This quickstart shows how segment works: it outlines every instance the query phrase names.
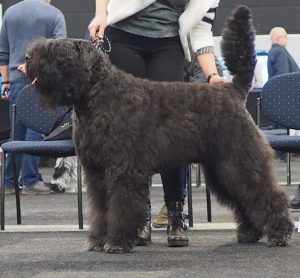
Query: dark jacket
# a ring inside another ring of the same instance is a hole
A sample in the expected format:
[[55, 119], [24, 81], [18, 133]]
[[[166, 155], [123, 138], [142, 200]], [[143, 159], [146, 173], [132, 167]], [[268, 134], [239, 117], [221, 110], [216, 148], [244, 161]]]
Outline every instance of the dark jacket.
[[268, 72], [269, 78], [281, 74], [295, 72], [300, 71], [300, 70], [297, 64], [293, 58], [286, 49], [285, 47], [278, 44], [273, 44], [268, 54]]

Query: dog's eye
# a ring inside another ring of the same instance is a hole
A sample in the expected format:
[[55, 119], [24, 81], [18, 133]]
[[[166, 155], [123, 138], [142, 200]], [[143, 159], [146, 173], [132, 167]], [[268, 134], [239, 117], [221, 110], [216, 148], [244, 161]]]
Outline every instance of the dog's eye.
[[31, 58], [29, 55], [25, 55], [25, 60], [26, 64], [30, 62]]

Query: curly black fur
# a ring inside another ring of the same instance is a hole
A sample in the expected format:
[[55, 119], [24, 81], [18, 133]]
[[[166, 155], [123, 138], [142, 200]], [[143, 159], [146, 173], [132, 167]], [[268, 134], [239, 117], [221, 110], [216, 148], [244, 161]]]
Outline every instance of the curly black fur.
[[145, 215], [148, 193], [148, 177], [166, 167], [176, 167], [184, 163], [202, 163], [205, 173], [206, 183], [221, 203], [233, 209], [238, 226], [238, 242], [255, 242], [266, 234], [271, 245], [286, 246], [293, 231], [293, 223], [289, 213], [287, 196], [277, 183], [274, 172], [273, 152], [264, 136], [256, 126], [244, 106], [243, 91], [248, 90], [255, 63], [254, 54], [254, 35], [250, 11], [243, 7], [236, 10], [232, 18], [228, 20], [224, 33], [223, 49], [227, 65], [235, 76], [234, 83], [218, 85], [157, 82], [136, 78], [119, 70], [110, 63], [107, 57], [94, 49], [92, 44], [78, 40], [42, 40], [33, 44], [28, 52], [28, 72], [32, 80], [36, 78], [39, 97], [49, 106], [62, 105], [74, 105], [75, 110], [74, 125], [74, 137], [77, 153], [85, 172], [91, 208], [90, 250], [104, 250], [110, 253], [128, 252], [134, 245], [137, 229], [145, 224]]
[[240, 6], [237, 12], [233, 13], [232, 16], [227, 19], [227, 28], [224, 29], [222, 35], [221, 47], [223, 55], [225, 58], [225, 65], [234, 77], [233, 82], [238, 89], [248, 91], [251, 87], [256, 61], [256, 57], [254, 41], [255, 35], [255, 30], [252, 23], [251, 11], [246, 6]]

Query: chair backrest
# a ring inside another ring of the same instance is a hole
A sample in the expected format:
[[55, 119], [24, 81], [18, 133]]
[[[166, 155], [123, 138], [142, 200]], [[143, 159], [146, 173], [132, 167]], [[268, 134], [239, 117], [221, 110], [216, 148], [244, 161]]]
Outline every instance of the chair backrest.
[[271, 120], [286, 128], [296, 129], [300, 129], [300, 71], [295, 73], [291, 73], [279, 75], [272, 78], [267, 81], [262, 90], [261, 95], [261, 112], [265, 115]]
[[19, 92], [16, 104], [16, 120], [19, 121], [27, 127], [44, 134], [47, 135], [51, 132], [54, 126], [58, 119], [68, 111], [68, 107], [63, 106], [58, 108], [54, 111], [47, 111], [42, 107], [40, 103], [34, 87], [30, 84], [26, 86]]
[[9, 139], [10, 135], [10, 128], [9, 109], [9, 102], [6, 100], [0, 98], [0, 142], [4, 141]]

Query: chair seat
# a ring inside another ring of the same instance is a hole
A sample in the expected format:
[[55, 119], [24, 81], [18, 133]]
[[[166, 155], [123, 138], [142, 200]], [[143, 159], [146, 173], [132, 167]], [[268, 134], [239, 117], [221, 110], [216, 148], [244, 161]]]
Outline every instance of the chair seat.
[[72, 140], [60, 140], [58, 141], [11, 141], [4, 143], [1, 147], [5, 153], [9, 153], [20, 154], [29, 153], [32, 155], [52, 157], [62, 157], [71, 156], [75, 155], [74, 145]]
[[267, 130], [261, 130], [263, 131], [265, 135], [287, 135], [287, 129], [271, 129]]
[[292, 153], [299, 153], [300, 151], [300, 136], [279, 135], [278, 135], [266, 135], [267, 139], [273, 149], [274, 148], [275, 150], [282, 151]]

